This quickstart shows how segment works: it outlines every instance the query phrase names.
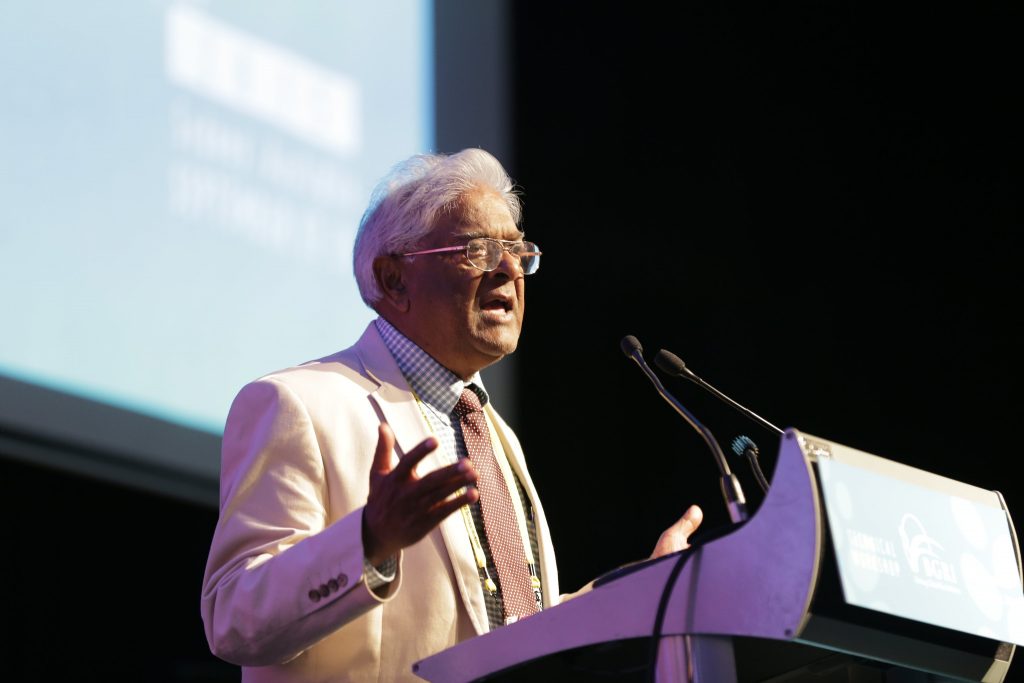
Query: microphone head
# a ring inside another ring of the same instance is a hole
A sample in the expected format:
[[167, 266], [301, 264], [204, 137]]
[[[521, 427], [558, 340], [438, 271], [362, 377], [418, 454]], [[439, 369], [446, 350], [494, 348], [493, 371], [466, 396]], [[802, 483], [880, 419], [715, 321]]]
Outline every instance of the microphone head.
[[744, 435], [742, 435], [735, 438], [732, 442], [731, 447], [735, 454], [740, 456], [744, 456], [748, 449], [754, 452], [754, 456], [759, 454], [756, 444], [748, 437]]
[[674, 354], [664, 349], [662, 349], [657, 352], [654, 359], [656, 366], [669, 375], [678, 376], [688, 375], [690, 372], [683, 361]]
[[624, 354], [628, 357], [632, 358], [635, 353], [642, 356], [642, 346], [636, 337], [632, 335], [628, 335], [623, 337], [620, 343], [620, 346]]

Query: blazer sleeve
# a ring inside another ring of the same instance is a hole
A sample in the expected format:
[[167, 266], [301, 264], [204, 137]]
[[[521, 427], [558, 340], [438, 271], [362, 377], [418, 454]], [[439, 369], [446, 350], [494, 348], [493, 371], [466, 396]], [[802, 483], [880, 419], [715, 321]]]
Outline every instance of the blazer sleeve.
[[398, 593], [401, 569], [382, 599], [367, 587], [363, 575], [362, 506], [329, 523], [325, 469], [316, 429], [304, 404], [287, 384], [275, 378], [262, 378], [243, 387], [230, 408], [222, 444], [220, 516], [211, 544], [202, 590], [201, 611], [210, 650], [221, 658], [240, 665], [259, 666], [286, 662], [343, 625]]

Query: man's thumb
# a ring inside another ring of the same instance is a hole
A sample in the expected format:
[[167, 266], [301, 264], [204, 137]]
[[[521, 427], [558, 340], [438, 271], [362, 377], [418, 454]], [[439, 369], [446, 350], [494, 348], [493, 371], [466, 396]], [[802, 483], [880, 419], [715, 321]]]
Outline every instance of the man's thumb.
[[378, 441], [375, 450], [371, 473], [377, 473], [383, 475], [390, 473], [394, 466], [394, 448], [395, 440], [394, 435], [390, 427], [387, 423], [381, 423], [378, 428]]

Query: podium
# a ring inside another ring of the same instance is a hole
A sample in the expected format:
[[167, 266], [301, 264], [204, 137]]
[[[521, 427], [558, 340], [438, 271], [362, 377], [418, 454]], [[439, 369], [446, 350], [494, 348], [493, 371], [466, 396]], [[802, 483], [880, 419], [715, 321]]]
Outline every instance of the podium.
[[919, 683], [943, 681], [1004, 682], [1017, 644], [1024, 644], [1024, 592], [1021, 581], [1021, 553], [1005, 501], [1000, 494], [881, 458], [790, 428], [782, 435], [769, 490], [754, 515], [679, 553], [623, 567], [595, 581], [591, 589], [531, 617], [461, 643], [413, 664], [414, 673], [432, 683], [580, 681], [656, 681], [660, 683]]

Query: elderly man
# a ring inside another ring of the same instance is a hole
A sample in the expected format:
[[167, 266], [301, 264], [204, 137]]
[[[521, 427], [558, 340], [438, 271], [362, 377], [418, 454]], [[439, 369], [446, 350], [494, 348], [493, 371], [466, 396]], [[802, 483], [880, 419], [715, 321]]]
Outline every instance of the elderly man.
[[[525, 276], [538, 270], [540, 250], [519, 231], [520, 204], [512, 182], [496, 158], [479, 149], [468, 149], [453, 155], [416, 155], [396, 167], [378, 186], [360, 225], [354, 251], [355, 273], [362, 297], [379, 315], [352, 347], [331, 356], [267, 375], [243, 387], [231, 407], [223, 438], [220, 517], [211, 546], [202, 593], [202, 615], [212, 652], [242, 666], [244, 681], [416, 681], [410, 665], [453, 644], [556, 604], [560, 599], [549, 530], [517, 438], [491, 406], [478, 372], [516, 349], [524, 314]], [[653, 556], [680, 550], [701, 518], [695, 506], [660, 537]]]

